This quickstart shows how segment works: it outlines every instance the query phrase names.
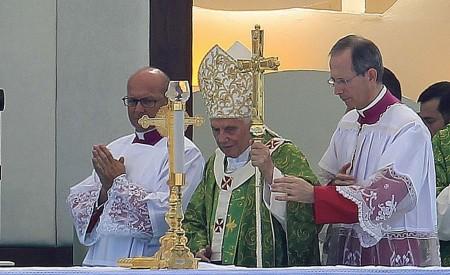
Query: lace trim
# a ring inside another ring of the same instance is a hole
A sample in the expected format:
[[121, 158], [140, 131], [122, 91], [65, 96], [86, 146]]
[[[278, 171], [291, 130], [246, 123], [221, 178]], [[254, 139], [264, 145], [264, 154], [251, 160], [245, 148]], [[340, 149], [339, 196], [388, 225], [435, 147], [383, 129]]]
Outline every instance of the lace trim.
[[[389, 190], [391, 184], [405, 184], [407, 191], [412, 203], [410, 209], [415, 207], [417, 197], [412, 183], [408, 176], [397, 174], [394, 170], [392, 164], [378, 172], [374, 178], [370, 182], [369, 187], [365, 188], [358, 186], [336, 186], [337, 192], [357, 205], [358, 209], [358, 217], [360, 230], [356, 229], [360, 242], [363, 247], [369, 247], [375, 245], [383, 237], [384, 231], [389, 231], [391, 227], [387, 223], [393, 214], [397, 212], [397, 205], [405, 196], [396, 197], [396, 193], [390, 194], [390, 198], [384, 198], [387, 200], [380, 201], [379, 195], [383, 193], [379, 191]], [[384, 183], [382, 187], [375, 185]], [[385, 192], [389, 195], [389, 191]]]
[[343, 263], [344, 265], [353, 266], [361, 266], [362, 260], [360, 251], [356, 250], [355, 251], [351, 250], [346, 247], [344, 250]]
[[74, 222], [75, 229], [80, 237], [85, 234], [87, 228], [90, 221], [94, 206], [98, 196], [100, 190], [91, 190], [91, 191], [73, 194], [69, 195], [67, 200], [70, 207]]
[[141, 187], [131, 183], [127, 180], [125, 175], [121, 175], [115, 178], [111, 188], [108, 192], [108, 196], [109, 198], [100, 221], [101, 224], [100, 231], [114, 234], [125, 235], [131, 235], [132, 237], [149, 238], [153, 237], [153, 230], [145, 197], [149, 194]]
[[[414, 259], [413, 253], [407, 250], [405, 254], [401, 254], [393, 253], [393, 254], [390, 258], [390, 266], [393, 267], [410, 266], [414, 266], [416, 265]], [[357, 250], [353, 250], [346, 248], [344, 250], [343, 263], [344, 265], [353, 266], [361, 266], [362, 264], [361, 252]]]
[[[396, 239], [400, 240], [405, 239], [421, 239], [425, 240], [432, 239], [438, 239], [437, 229], [436, 228], [434, 232], [416, 232], [402, 231], [398, 231], [384, 232], [382, 238], [383, 239], [387, 239], [392, 240]], [[336, 233], [340, 236], [345, 236], [349, 235], [349, 230], [350, 232], [350, 237], [354, 238], [358, 238], [358, 233], [353, 230], [352, 231], [354, 225], [346, 225], [342, 224], [342, 226], [338, 227], [338, 232]]]
[[436, 232], [418, 232], [396, 231], [383, 234], [383, 238], [378, 243], [371, 247], [365, 248], [361, 245], [358, 233], [354, 231], [351, 225], [339, 225], [333, 228], [330, 239], [334, 239], [335, 241], [332, 245], [335, 250], [338, 244], [345, 244], [341, 255], [339, 251], [329, 263], [332, 264], [340, 264], [356, 266], [367, 265], [409, 266], [410, 265], [418, 266], [441, 265], [438, 254], [439, 248], [439, 241]]
[[393, 168], [393, 164], [390, 164], [390, 165], [380, 171], [371, 182], [371, 184], [386, 177], [383, 177], [383, 171], [387, 171], [390, 178], [404, 182], [408, 191], [408, 193], [411, 198], [411, 202], [413, 203], [409, 209], [413, 209], [416, 205], [417, 199], [417, 195], [414, 188], [413, 184], [411, 180], [408, 176], [399, 174], [395, 172]]

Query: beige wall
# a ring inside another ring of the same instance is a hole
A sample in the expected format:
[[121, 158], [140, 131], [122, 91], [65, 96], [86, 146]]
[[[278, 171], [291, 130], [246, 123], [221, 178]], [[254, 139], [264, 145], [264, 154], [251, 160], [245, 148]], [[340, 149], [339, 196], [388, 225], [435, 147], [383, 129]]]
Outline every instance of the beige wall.
[[250, 48], [250, 31], [256, 23], [261, 24], [266, 33], [265, 55], [279, 56], [281, 63], [281, 70], [298, 69], [328, 71], [328, 52], [337, 39], [349, 33], [359, 34], [373, 40], [380, 48], [383, 54], [385, 65], [393, 70], [401, 82], [404, 95], [415, 100], [424, 88], [435, 82], [446, 79], [450, 79], [450, 17], [448, 13], [450, 9], [450, 0], [399, 0], [382, 15], [367, 14], [363, 15], [346, 14], [335, 12], [301, 9], [292, 9], [269, 11], [224, 11], [210, 10], [194, 7], [193, 13], [194, 27], [194, 43], [193, 64], [195, 77], [202, 57], [216, 43], [227, 49], [237, 39]]

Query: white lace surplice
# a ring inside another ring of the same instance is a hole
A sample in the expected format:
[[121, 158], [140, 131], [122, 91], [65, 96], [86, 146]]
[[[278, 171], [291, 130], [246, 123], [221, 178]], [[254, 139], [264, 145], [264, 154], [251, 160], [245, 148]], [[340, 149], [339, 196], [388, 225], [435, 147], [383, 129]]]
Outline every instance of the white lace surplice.
[[[168, 189], [168, 168], [167, 139], [163, 138], [153, 146], [139, 143], [131, 143], [136, 135], [132, 134], [118, 139], [107, 146], [116, 158], [125, 157], [126, 174], [117, 177], [108, 193], [108, 200], [99, 221], [90, 234], [86, 232], [101, 186], [98, 176], [95, 172], [83, 181], [71, 188], [67, 201], [71, 211], [76, 232], [81, 243], [90, 247], [83, 263], [85, 265], [115, 266], [119, 258], [153, 255], [159, 249], [159, 238], [164, 235], [168, 228], [164, 218], [167, 209]], [[185, 138], [185, 163], [186, 185], [183, 190], [183, 209], [185, 209], [192, 195], [201, 179], [204, 166], [204, 160], [198, 148], [189, 140]]]
[[[328, 264], [365, 265], [387, 265], [394, 266], [409, 265], [424, 266], [440, 264], [438, 253], [439, 247], [436, 230], [435, 171], [430, 135], [424, 125], [412, 110], [401, 104], [394, 104], [383, 113], [379, 121], [374, 124], [360, 126], [357, 121], [358, 113], [353, 109], [342, 118], [326, 152], [319, 163], [326, 176], [334, 176], [345, 163], [352, 162], [352, 174], [357, 180], [358, 186], [336, 186], [337, 192], [357, 205], [359, 224], [336, 224], [331, 227], [325, 245], [328, 255]], [[324, 178], [323, 182], [329, 182], [330, 178]]]

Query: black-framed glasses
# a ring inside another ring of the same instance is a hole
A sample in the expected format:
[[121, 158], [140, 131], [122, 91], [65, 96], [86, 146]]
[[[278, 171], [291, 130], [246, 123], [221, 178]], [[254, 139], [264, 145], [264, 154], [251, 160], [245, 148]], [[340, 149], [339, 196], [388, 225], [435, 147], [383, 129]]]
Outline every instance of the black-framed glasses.
[[357, 74], [352, 77], [348, 79], [345, 79], [341, 78], [335, 79], [332, 77], [329, 78], [327, 82], [331, 88], [334, 88], [336, 86], [341, 86], [345, 85], [345, 86], [350, 84], [353, 79], [359, 75]]
[[136, 107], [139, 102], [140, 102], [142, 106], [147, 108], [151, 108], [156, 106], [157, 102], [158, 101], [153, 98], [149, 97], [147, 97], [139, 99], [134, 98], [126, 96], [122, 98], [122, 100], [125, 106], [132, 107]]

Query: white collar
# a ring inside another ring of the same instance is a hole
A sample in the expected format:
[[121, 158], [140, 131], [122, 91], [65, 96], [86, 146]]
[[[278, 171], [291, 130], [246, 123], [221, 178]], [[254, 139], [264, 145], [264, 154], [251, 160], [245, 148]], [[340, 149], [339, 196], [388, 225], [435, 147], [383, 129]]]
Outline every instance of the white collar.
[[387, 89], [384, 85], [383, 85], [381, 90], [377, 96], [369, 105], [362, 109], [357, 109], [357, 113], [358, 112], [360, 116], [364, 117], [364, 112], [370, 109], [371, 108], [381, 100], [386, 93]]
[[251, 146], [248, 146], [246, 150], [239, 155], [238, 157], [234, 158], [230, 157], [226, 157], [227, 164], [226, 168], [226, 172], [229, 173], [231, 173], [242, 167], [248, 162], [250, 158], [250, 154]]

